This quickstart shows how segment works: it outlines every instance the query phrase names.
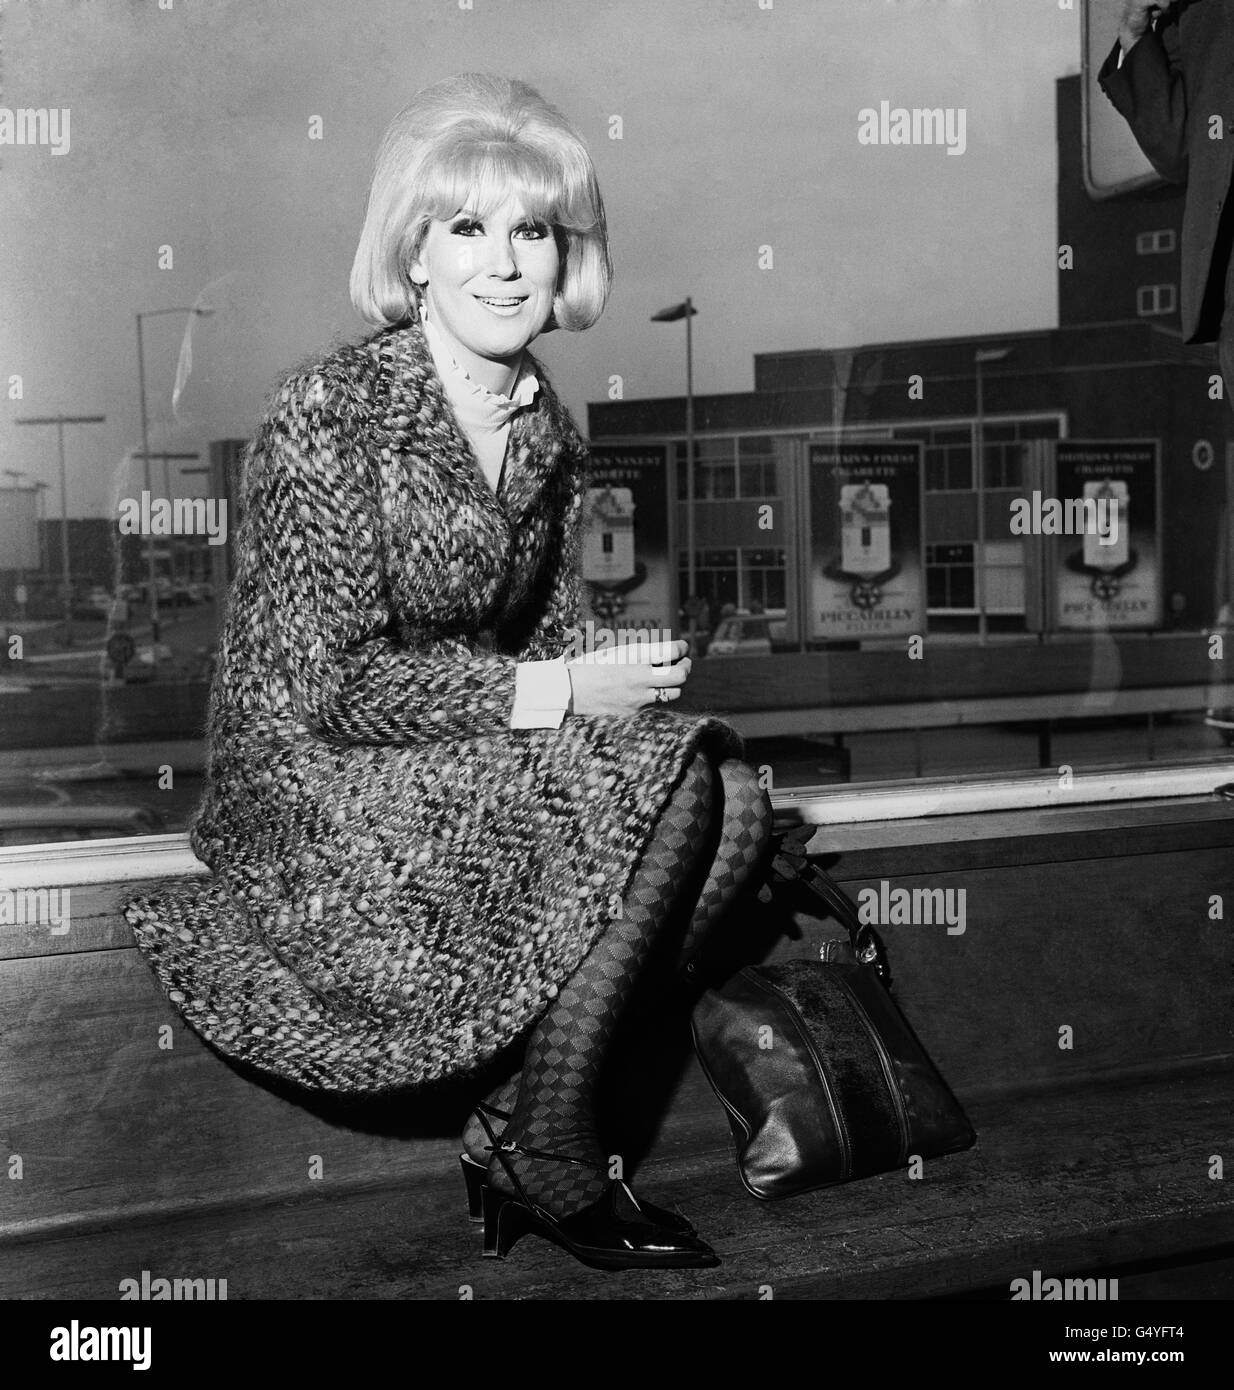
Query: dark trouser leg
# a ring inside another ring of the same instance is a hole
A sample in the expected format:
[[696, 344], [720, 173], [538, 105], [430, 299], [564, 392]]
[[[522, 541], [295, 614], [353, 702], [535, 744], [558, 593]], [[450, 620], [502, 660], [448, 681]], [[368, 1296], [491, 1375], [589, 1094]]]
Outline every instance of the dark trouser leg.
[[[716, 775], [705, 755], [693, 758], [662, 812], [621, 904], [622, 908], [563, 987], [551, 1009], [535, 1027], [527, 1047], [517, 1103], [503, 1138], [540, 1150], [571, 1155], [588, 1160], [584, 1166], [516, 1155], [506, 1157], [531, 1199], [559, 1218], [594, 1203], [603, 1193], [610, 1177], [596, 1132], [595, 1099], [601, 1071], [622, 1014], [656, 940], [673, 924], [672, 908], [684, 882], [697, 871], [699, 854], [704, 852], [713, 815]], [[510, 1179], [495, 1156], [489, 1163], [490, 1182], [511, 1191]]]

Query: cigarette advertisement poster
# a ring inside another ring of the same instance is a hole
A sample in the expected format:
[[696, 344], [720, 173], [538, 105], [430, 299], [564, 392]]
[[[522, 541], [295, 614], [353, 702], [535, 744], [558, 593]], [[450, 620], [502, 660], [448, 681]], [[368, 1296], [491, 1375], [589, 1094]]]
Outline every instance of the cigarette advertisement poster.
[[1055, 497], [1059, 503], [1053, 525], [1042, 525], [1043, 534], [1052, 534], [1055, 622], [1058, 629], [1088, 631], [1160, 627], [1163, 617], [1160, 524], [1160, 450], [1157, 441], [1062, 441], [1055, 445]]
[[668, 511], [666, 447], [665, 446], [592, 446], [583, 535], [584, 619], [592, 621], [596, 628], [657, 629], [666, 634], [673, 626], [667, 535]]
[[914, 442], [874, 442], [842, 445], [823, 444], [810, 446], [811, 638], [820, 639], [880, 638], [923, 633], [927, 630], [922, 542], [923, 490], [922, 445]]

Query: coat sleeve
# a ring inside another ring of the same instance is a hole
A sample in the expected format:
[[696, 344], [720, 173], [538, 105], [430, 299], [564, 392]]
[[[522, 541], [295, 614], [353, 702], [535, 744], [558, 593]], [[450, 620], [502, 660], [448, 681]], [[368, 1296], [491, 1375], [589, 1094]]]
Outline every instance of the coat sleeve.
[[577, 655], [576, 644], [581, 631], [582, 599], [582, 542], [588, 463], [586, 448], [579, 440], [572, 451], [571, 464], [565, 479], [564, 495], [559, 508], [559, 518], [549, 549], [551, 560], [537, 595], [538, 619], [518, 658], [523, 661], [555, 659], [568, 650]]
[[1117, 41], [1097, 76], [1103, 90], [1129, 124], [1138, 144], [1159, 174], [1171, 182], [1186, 183], [1188, 162], [1186, 140], [1188, 110], [1176, 15], [1166, 15], [1157, 30], [1148, 30], [1132, 47], [1118, 67], [1120, 46]]
[[515, 658], [499, 653], [473, 654], [461, 643], [409, 649], [391, 635], [391, 611], [382, 569], [382, 548], [375, 485], [364, 453], [347, 445], [345, 419], [326, 406], [344, 398], [317, 373], [289, 380], [251, 451], [245, 486], [246, 548], [266, 589], [283, 668], [298, 718], [321, 738], [339, 743], [408, 745], [507, 730], [516, 693]]

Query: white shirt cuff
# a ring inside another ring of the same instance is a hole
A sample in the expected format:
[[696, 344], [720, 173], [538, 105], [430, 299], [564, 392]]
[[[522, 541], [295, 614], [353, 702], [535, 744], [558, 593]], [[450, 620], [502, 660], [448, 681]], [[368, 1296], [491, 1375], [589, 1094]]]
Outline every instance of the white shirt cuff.
[[560, 727], [568, 709], [572, 694], [571, 678], [563, 657], [547, 660], [516, 663], [516, 682], [515, 699], [509, 727], [516, 729]]

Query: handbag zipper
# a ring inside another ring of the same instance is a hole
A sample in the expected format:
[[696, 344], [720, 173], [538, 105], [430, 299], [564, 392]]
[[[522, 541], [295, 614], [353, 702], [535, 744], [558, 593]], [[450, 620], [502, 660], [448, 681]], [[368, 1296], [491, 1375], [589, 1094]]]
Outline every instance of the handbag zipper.
[[[900, 1147], [899, 1166], [907, 1162], [911, 1136], [907, 1112], [889, 1053], [885, 1044], [847, 980], [837, 975], [863, 1027], [871, 1039], [880, 1062], [896, 1114], [900, 1135]], [[869, 969], [868, 965], [857, 968]], [[878, 987], [883, 988], [880, 981]]]

